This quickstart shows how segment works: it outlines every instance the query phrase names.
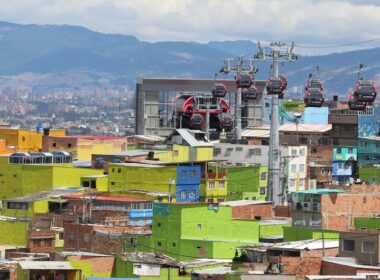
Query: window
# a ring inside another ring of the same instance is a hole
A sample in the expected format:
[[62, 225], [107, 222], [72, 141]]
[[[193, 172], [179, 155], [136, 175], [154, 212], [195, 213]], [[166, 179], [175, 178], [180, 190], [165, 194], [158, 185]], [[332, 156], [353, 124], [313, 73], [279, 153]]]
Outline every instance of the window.
[[35, 247], [41, 247], [41, 240], [39, 239], [36, 239], [36, 241], [35, 239], [33, 243]]
[[196, 177], [196, 171], [195, 170], [191, 170], [190, 173], [191, 178], [192, 177]]
[[244, 197], [244, 200], [249, 200], [249, 197]]
[[115, 171], [114, 167], [113, 169], [112, 167], [112, 173], [116, 172]]
[[258, 199], [256, 197], [252, 197], [252, 200], [255, 201]]
[[208, 187], [211, 191], [211, 189], [215, 189], [215, 181], [210, 181], [209, 183], [209, 187]]
[[181, 172], [181, 176], [182, 178], [186, 178], [187, 176], [187, 171], [186, 170], [182, 170]]
[[353, 240], [343, 240], [343, 242], [342, 246], [343, 246], [342, 250], [345, 251], [349, 251], [353, 252], [355, 247], [355, 241]]
[[290, 179], [290, 187], [293, 187], [293, 189], [296, 185], [296, 180], [294, 179]]
[[187, 199], [186, 198], [186, 191], [181, 191], [180, 194], [180, 198], [183, 200]]
[[159, 241], [158, 243], [157, 241], [157, 245], [160, 246], [163, 244]]
[[265, 108], [270, 108], [270, 103], [266, 102], [265, 103]]
[[56, 143], [52, 143], [52, 147], [56, 147]]
[[73, 241], [75, 238], [75, 233], [74, 232], [70, 232], [69, 235], [69, 240]]
[[118, 173], [121, 173], [121, 168], [118, 168]]
[[311, 153], [317, 153], [317, 148], [315, 147], [311, 147]]
[[83, 187], [90, 187], [90, 182], [88, 181], [83, 181], [82, 184]]
[[157, 223], [157, 227], [161, 227], [161, 223]]
[[214, 148], [214, 156], [217, 156], [221, 154], [221, 148]]
[[342, 162], [338, 162], [338, 168], [340, 169], [344, 168], [342, 167], [344, 166]]
[[173, 247], [176, 247], [176, 243], [174, 241], [172, 244]]
[[260, 175], [260, 180], [267, 180], [267, 172], [262, 172]]
[[348, 148], [348, 153], [351, 154], [353, 153], [353, 148]]
[[85, 242], [89, 242], [89, 234], [87, 233], [86, 232], [83, 236], [83, 241]]
[[304, 172], [305, 170], [305, 165], [304, 164], [300, 164], [299, 167], [299, 172]]
[[29, 205], [28, 204], [27, 202], [7, 202], [7, 208], [10, 209], [24, 210], [28, 210]]
[[63, 240], [64, 238], [64, 232], [59, 232], [59, 237], [58, 235], [59, 239], [59, 240]]
[[195, 192], [195, 191], [189, 191], [189, 199], [195, 199], [195, 195], [196, 197]]
[[244, 150], [243, 149], [242, 147], [236, 147], [235, 150], [240, 152]]
[[342, 149], [341, 148], [337, 148], [336, 150], [337, 154], [341, 154], [342, 153]]
[[219, 189], [223, 189], [225, 186], [225, 182], [223, 181], [219, 181], [218, 183], [218, 187]]
[[296, 149], [292, 149], [291, 152], [292, 157], [293, 156], [297, 156], [297, 150]]
[[299, 181], [299, 187], [302, 188], [304, 187], [304, 181], [305, 180], [301, 179]]
[[266, 191], [266, 187], [260, 187], [260, 195], [265, 195]]
[[179, 153], [179, 151], [178, 150], [174, 150], [173, 152], [173, 156], [176, 157], [178, 157]]
[[291, 167], [291, 171], [292, 173], [296, 173], [297, 169], [296, 171], [296, 164], [292, 164]]
[[92, 189], [96, 189], [96, 180], [91, 180], [91, 187]]
[[69, 148], [73, 147], [72, 146], [72, 144], [70, 143], [66, 146]]
[[261, 149], [259, 148], [255, 148], [254, 151], [254, 155], [259, 156], [261, 156]]
[[52, 240], [50, 239], [45, 239], [44, 241], [44, 245], [45, 247], [49, 247], [52, 246]]
[[366, 241], [362, 241], [362, 250], [361, 248], [362, 253], [373, 253], [374, 251], [375, 246], [374, 242]]
[[197, 229], [201, 230], [202, 229], [202, 225], [201, 224], [197, 224]]
[[300, 156], [305, 156], [305, 150], [306, 149], [302, 148], [299, 150]]

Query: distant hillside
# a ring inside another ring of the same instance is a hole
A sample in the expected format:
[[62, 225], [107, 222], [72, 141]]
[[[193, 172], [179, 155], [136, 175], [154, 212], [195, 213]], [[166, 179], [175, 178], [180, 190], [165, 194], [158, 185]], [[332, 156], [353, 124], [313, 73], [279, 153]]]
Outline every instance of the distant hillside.
[[[99, 78], [103, 75], [113, 78], [112, 83], [133, 85], [137, 76], [213, 77], [220, 68], [222, 58], [240, 55], [253, 55], [256, 46], [250, 41], [243, 40], [237, 41], [210, 42], [206, 44], [191, 42], [165, 42], [153, 43], [143, 42], [132, 36], [105, 34], [94, 32], [85, 28], [65, 25], [22, 25], [5, 22], [0, 22], [0, 75], [12, 75], [25, 72], [65, 74], [82, 73]], [[287, 65], [286, 70], [290, 86], [302, 86], [309, 72], [314, 70], [316, 65], [320, 65], [322, 77], [329, 92], [338, 92], [345, 94], [354, 83], [356, 79], [356, 70], [359, 63], [367, 65], [365, 73], [367, 77], [373, 78], [380, 73], [380, 48], [320, 56], [300, 57], [298, 61]], [[257, 78], [267, 78], [269, 64], [258, 63], [259, 71]]]

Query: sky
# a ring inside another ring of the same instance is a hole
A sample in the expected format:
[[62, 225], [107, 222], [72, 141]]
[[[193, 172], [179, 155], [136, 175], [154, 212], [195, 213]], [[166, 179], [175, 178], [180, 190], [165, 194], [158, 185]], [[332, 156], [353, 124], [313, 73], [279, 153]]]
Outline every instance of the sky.
[[[162, 41], [189, 41], [206, 42], [216, 40], [247, 40], [267, 42], [277, 40], [288, 42], [293, 41], [298, 45], [301, 53], [320, 54], [347, 50], [380, 46], [380, 39], [371, 43], [359, 44], [350, 47], [326, 48], [314, 48], [318, 46], [338, 45], [380, 38], [380, 0], [225, 0], [10, 0], [0, 0], [0, 20], [26, 24], [66, 24], [83, 26], [95, 31], [106, 33], [116, 33], [135, 36], [140, 40], [153, 42]], [[313, 48], [306, 48], [300, 46], [312, 46]]]

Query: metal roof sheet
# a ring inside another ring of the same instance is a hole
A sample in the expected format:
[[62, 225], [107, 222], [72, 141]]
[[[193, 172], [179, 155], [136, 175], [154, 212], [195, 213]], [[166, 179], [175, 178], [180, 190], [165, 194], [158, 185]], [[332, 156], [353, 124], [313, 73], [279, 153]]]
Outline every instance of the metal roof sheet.
[[22, 269], [27, 270], [75, 270], [77, 269], [73, 268], [69, 262], [61, 261], [20, 261], [19, 264]]

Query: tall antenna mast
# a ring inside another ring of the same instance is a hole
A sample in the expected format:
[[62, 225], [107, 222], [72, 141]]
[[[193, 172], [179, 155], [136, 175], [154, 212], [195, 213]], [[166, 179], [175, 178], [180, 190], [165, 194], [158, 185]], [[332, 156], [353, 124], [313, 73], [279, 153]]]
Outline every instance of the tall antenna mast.
[[[281, 188], [280, 179], [280, 166], [281, 158], [279, 138], [279, 115], [278, 96], [274, 93], [272, 97], [271, 124], [270, 131], [269, 156], [269, 160], [268, 164], [269, 168], [267, 200], [273, 202], [274, 206], [282, 204], [284, 199], [283, 195], [284, 193]], [[268, 60], [273, 66], [273, 79], [279, 79], [278, 66], [279, 68], [279, 62], [295, 61], [297, 58], [293, 51], [295, 43], [287, 44], [277, 41], [266, 45], [259, 42], [257, 43], [258, 49], [255, 59], [264, 61]]]
[[[236, 76], [240, 75], [240, 74], [245, 72], [251, 74], [257, 73], [257, 69], [254, 65], [254, 58], [245, 58], [244, 56], [240, 56], [235, 58], [224, 58], [224, 64], [220, 71], [222, 73], [228, 74], [232, 71], [236, 71]], [[236, 92], [235, 99], [235, 140], [241, 140], [241, 132], [242, 126], [241, 121], [241, 113], [242, 101], [241, 94], [242, 96], [241, 88], [238, 88]]]

